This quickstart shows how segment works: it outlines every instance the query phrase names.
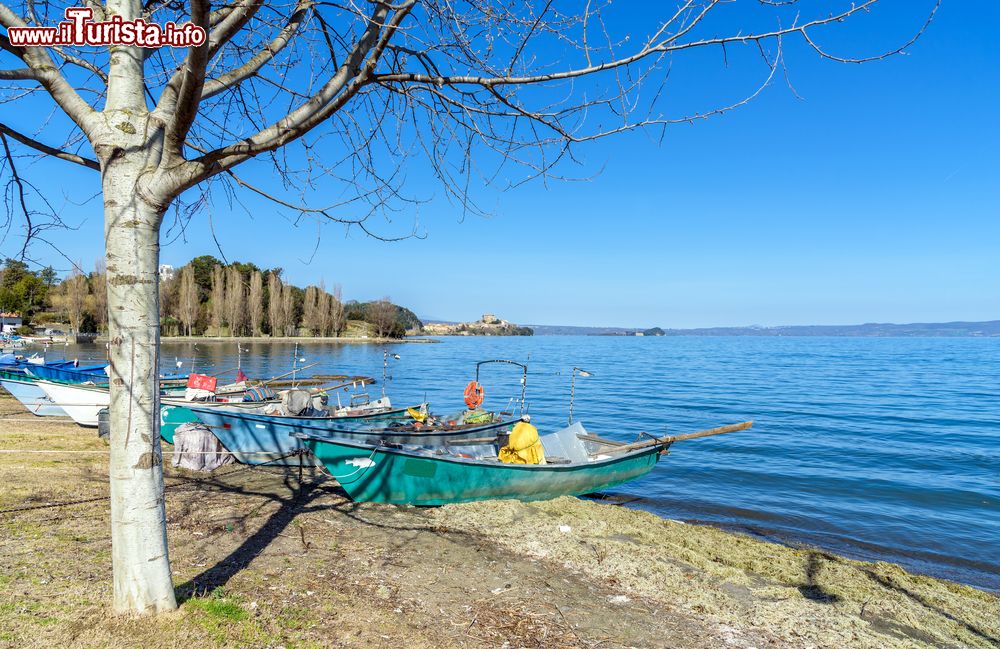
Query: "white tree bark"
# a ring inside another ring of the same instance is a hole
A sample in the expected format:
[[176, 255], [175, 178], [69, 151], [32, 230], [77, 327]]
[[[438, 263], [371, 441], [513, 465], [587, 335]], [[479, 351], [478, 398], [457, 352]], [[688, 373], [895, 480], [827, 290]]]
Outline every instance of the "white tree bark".
[[101, 150], [104, 199], [109, 321], [111, 455], [110, 460], [111, 512], [115, 612], [151, 614], [176, 608], [168, 554], [159, 425], [159, 326], [158, 291], [159, 229], [164, 209], [143, 196], [141, 180], [148, 158], [140, 147], [133, 148], [131, 140], [146, 138], [134, 122], [144, 122], [143, 116], [111, 117], [109, 125], [120, 132], [116, 145]]

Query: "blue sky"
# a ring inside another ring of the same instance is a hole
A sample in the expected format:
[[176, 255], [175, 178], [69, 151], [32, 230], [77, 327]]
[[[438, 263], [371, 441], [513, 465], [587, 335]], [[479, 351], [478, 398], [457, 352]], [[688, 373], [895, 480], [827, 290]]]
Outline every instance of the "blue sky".
[[[584, 164], [565, 173], [593, 177], [585, 182], [530, 184], [508, 192], [483, 192], [493, 217], [463, 216], [434, 186], [425, 188], [432, 200], [392, 224], [372, 226], [385, 234], [408, 229], [411, 217], [417, 219], [426, 238], [385, 244], [333, 225], [323, 226], [320, 252], [308, 263], [317, 234], [314, 222], [295, 229], [249, 197], [255, 215], [228, 213], [223, 200], [212, 210], [216, 233], [227, 257], [285, 269], [293, 283], [340, 283], [345, 297], [364, 300], [387, 295], [423, 316], [466, 321], [488, 310], [519, 323], [668, 327], [972, 320], [1000, 319], [1000, 84], [996, 83], [1000, 49], [991, 31], [1000, 18], [1000, 7], [988, 0], [946, 0], [930, 30], [908, 55], [864, 66], [832, 64], [792, 44], [787, 51], [788, 72], [800, 100], [779, 80], [748, 106], [719, 118], [669, 129], [663, 141], [639, 132], [580, 148]], [[843, 51], [864, 53], [897, 41], [918, 24], [926, 2], [897, 2], [829, 42]], [[754, 82], [738, 64], [730, 69], [695, 59], [688, 68], [675, 61], [677, 101], [682, 104]], [[51, 235], [52, 241], [88, 267], [102, 252], [102, 224], [98, 201], [80, 207], [67, 203], [63, 214], [80, 229]], [[202, 215], [188, 225], [186, 239], [164, 245], [161, 261], [178, 265], [199, 254], [219, 254]], [[63, 194], [76, 201], [96, 191], [95, 179], [58, 161], [35, 163], [31, 173], [60, 173]], [[35, 256], [63, 268], [66, 263], [39, 247]], [[10, 238], [0, 253], [14, 252]]]

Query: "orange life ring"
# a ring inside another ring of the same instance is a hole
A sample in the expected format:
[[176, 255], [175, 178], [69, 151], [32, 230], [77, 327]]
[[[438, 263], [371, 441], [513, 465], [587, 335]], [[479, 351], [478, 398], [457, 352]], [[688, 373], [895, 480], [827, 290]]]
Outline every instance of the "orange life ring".
[[474, 380], [469, 382], [464, 391], [464, 400], [467, 406], [471, 409], [477, 408], [483, 403], [484, 397], [484, 389], [482, 385]]

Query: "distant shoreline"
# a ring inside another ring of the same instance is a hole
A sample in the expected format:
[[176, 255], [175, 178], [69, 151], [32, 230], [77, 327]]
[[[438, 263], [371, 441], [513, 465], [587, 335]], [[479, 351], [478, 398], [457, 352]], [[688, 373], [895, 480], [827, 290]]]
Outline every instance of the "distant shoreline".
[[685, 329], [676, 329], [629, 327], [598, 327], [543, 325], [529, 325], [539, 336], [552, 335], [643, 336], [649, 337], [688, 336], [711, 336], [716, 337], [739, 336], [768, 337], [966, 337], [985, 338], [1000, 337], [1000, 320], [976, 322], [959, 321], [942, 323], [912, 323], [908, 324], [872, 323], [853, 325], [811, 325], [724, 327], [709, 327]]

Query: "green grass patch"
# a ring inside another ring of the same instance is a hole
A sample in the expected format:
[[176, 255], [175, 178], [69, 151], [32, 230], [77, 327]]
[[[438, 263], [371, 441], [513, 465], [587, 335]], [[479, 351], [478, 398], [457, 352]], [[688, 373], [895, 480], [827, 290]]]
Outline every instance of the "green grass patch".
[[221, 588], [217, 588], [207, 597], [189, 599], [185, 604], [203, 613], [212, 621], [225, 623], [238, 622], [248, 619], [249, 613], [240, 603], [237, 597], [227, 597]]

